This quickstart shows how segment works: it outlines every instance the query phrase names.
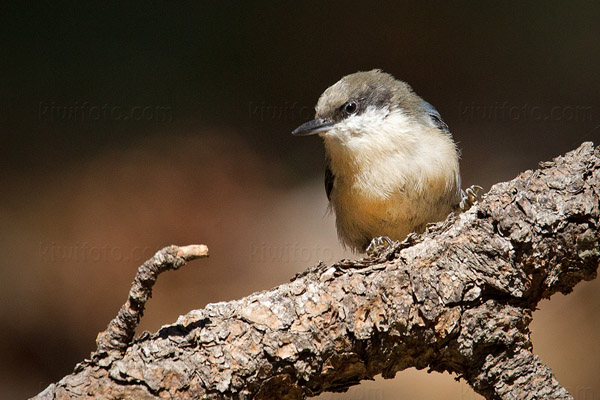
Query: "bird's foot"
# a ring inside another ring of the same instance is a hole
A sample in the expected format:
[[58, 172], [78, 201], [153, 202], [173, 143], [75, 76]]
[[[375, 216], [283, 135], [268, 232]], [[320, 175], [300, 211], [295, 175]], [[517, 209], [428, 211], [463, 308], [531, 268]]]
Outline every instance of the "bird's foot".
[[473, 185], [466, 189], [462, 193], [462, 199], [459, 205], [460, 210], [464, 212], [470, 209], [479, 199], [479, 193], [483, 188], [478, 185]]
[[380, 236], [382, 237], [377, 237], [372, 239], [370, 243], [366, 249], [367, 256], [373, 256], [379, 253], [383, 250], [388, 248], [392, 246], [393, 242], [390, 238], [385, 236]]

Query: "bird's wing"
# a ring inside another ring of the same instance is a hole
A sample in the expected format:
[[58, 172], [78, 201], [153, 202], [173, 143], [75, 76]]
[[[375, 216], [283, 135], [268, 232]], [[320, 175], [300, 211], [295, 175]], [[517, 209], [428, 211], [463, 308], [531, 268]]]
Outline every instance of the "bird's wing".
[[331, 170], [330, 165], [330, 161], [328, 157], [326, 159], [325, 181], [325, 188], [328, 200], [331, 200], [331, 193], [333, 189], [334, 181], [335, 178]]
[[426, 101], [422, 101], [424, 102], [425, 109], [431, 120], [434, 124], [436, 127], [445, 132], [450, 133], [449, 127], [448, 126], [442, 119], [440, 114], [435, 108], [435, 107]]

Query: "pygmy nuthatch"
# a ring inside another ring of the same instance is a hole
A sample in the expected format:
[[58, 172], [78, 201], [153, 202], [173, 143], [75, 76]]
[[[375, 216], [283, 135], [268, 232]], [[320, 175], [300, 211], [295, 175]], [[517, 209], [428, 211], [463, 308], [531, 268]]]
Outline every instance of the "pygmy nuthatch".
[[318, 100], [315, 119], [303, 124], [293, 131], [293, 135], [300, 136], [317, 134], [323, 138], [326, 152], [325, 186], [330, 205], [335, 213], [338, 236], [343, 244], [356, 251], [368, 251], [383, 239], [402, 240], [410, 233], [424, 231], [426, 224], [442, 220], [459, 207], [465, 196], [460, 187], [459, 153], [448, 128], [434, 107], [414, 93], [409, 85], [380, 70], [358, 72], [344, 77], [324, 92]]

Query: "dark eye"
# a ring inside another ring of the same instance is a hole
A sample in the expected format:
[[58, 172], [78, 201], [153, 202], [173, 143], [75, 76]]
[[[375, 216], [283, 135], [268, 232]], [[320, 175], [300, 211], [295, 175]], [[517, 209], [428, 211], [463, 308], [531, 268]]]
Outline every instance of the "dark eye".
[[357, 103], [353, 101], [348, 101], [350, 102], [345, 103], [343, 107], [344, 112], [349, 115], [355, 114], [358, 110], [358, 105]]

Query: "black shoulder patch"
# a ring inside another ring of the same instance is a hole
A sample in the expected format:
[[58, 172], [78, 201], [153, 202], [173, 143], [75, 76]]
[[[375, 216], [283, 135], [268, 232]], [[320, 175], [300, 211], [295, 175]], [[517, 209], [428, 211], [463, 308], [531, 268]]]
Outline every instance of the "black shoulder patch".
[[330, 201], [331, 199], [331, 193], [333, 189], [334, 181], [335, 178], [331, 170], [329, 158], [327, 156], [326, 160], [325, 181], [325, 188], [328, 200]]
[[423, 99], [424, 106], [426, 111], [434, 125], [440, 129], [448, 133], [450, 133], [449, 127], [448, 126], [442, 119], [440, 114], [431, 104], [424, 100]]

